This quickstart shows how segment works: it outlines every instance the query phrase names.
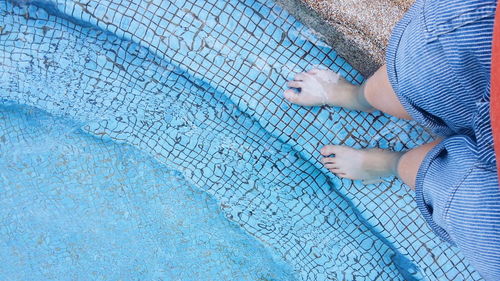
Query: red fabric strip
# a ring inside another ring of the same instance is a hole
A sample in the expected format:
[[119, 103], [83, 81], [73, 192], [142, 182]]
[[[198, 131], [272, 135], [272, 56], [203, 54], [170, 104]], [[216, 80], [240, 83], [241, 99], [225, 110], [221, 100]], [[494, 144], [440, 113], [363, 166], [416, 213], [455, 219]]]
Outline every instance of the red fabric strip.
[[[493, 37], [492, 56], [491, 67], [491, 80], [490, 103], [490, 111], [491, 125], [493, 134], [495, 155], [497, 160], [497, 173], [500, 177], [500, 108], [500, 16], [498, 12], [497, 12], [495, 16], [494, 28]], [[500, 11], [500, 0], [497, 4], [496, 12], [497, 11]]]

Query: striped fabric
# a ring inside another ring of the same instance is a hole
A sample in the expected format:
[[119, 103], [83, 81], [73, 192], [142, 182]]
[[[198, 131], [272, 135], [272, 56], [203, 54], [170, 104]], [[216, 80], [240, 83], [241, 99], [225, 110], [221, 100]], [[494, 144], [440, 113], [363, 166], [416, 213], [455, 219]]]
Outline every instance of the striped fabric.
[[486, 280], [500, 280], [500, 199], [492, 134], [490, 123], [490, 83], [491, 47], [496, 1], [472, 1], [454, 0], [448, 1], [418, 0], [395, 28], [387, 52], [387, 64], [389, 79], [405, 108], [414, 119], [444, 138], [442, 142], [429, 152], [421, 166], [417, 175], [416, 194], [418, 206], [430, 226], [442, 239], [459, 247], [464, 255]]

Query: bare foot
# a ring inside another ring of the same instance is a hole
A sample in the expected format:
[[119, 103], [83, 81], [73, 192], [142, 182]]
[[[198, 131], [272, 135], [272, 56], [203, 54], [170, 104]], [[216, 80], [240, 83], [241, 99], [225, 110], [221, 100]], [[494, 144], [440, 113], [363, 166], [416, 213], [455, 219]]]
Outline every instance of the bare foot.
[[[397, 166], [399, 159], [403, 153], [379, 149], [366, 149], [360, 150], [345, 146], [327, 145], [321, 149], [321, 154], [326, 157], [322, 159], [322, 163], [333, 173], [340, 177], [356, 180], [372, 180], [397, 174]], [[329, 156], [333, 154], [333, 158]]]
[[351, 84], [338, 74], [330, 70], [312, 69], [311, 71], [296, 74], [294, 80], [288, 81], [287, 86], [291, 88], [301, 89], [298, 93], [293, 89], [289, 89], [284, 92], [284, 97], [289, 101], [296, 104], [304, 106], [311, 106], [326, 105], [343, 107], [348, 109], [371, 112], [375, 109], [368, 104], [364, 98], [361, 87]]

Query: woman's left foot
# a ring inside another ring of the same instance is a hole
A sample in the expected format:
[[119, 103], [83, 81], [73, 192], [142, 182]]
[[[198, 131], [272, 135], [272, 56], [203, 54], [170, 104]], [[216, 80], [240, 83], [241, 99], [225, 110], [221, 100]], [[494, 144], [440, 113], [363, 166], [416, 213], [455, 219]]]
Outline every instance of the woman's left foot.
[[345, 146], [333, 145], [327, 145], [321, 149], [321, 154], [326, 157], [322, 159], [322, 163], [333, 173], [340, 177], [355, 180], [372, 180], [397, 174], [397, 166], [399, 159], [403, 153], [390, 151], [381, 149], [362, 149], [360, 150]]
[[342, 107], [348, 109], [369, 112], [374, 111], [374, 108], [369, 104], [365, 102], [362, 96], [363, 88], [354, 85], [350, 83], [338, 74], [330, 70], [318, 69], [309, 70], [311, 71], [296, 74], [294, 80], [288, 81], [287, 86], [291, 88], [300, 89], [300, 93], [293, 89], [289, 89], [284, 92], [284, 97], [289, 101], [295, 104], [305, 106], [315, 106], [326, 105]]

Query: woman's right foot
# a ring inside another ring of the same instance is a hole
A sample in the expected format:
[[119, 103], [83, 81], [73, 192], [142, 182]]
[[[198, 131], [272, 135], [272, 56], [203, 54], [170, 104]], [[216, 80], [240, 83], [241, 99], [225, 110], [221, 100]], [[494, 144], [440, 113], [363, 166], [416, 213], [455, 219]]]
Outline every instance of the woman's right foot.
[[403, 153], [379, 149], [355, 149], [350, 147], [339, 145], [327, 145], [321, 149], [321, 153], [324, 157], [321, 161], [328, 170], [340, 177], [355, 180], [372, 180], [397, 174], [398, 164], [399, 160]]
[[343, 107], [348, 109], [369, 112], [371, 112], [375, 109], [365, 101], [362, 86], [356, 86], [350, 83], [338, 74], [330, 70], [314, 69], [307, 72], [296, 74], [295, 79], [287, 83], [287, 87], [300, 89], [299, 94], [293, 89], [289, 89], [285, 91], [284, 96], [287, 100], [295, 104], [306, 106], [315, 106], [326, 105]]

